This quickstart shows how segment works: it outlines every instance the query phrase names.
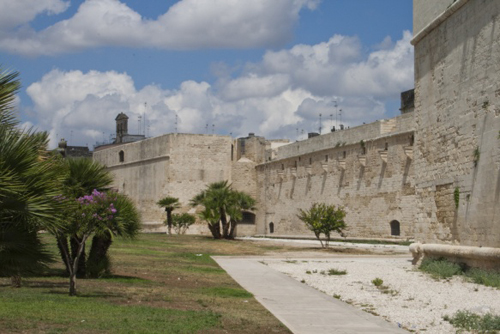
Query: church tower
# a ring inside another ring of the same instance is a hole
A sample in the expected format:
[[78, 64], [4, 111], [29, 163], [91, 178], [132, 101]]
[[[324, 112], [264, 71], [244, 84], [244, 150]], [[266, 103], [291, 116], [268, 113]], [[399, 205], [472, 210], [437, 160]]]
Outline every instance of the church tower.
[[124, 136], [128, 135], [128, 116], [122, 112], [122, 113], [118, 114], [116, 118], [115, 117], [116, 125], [116, 143], [122, 143], [122, 140]]

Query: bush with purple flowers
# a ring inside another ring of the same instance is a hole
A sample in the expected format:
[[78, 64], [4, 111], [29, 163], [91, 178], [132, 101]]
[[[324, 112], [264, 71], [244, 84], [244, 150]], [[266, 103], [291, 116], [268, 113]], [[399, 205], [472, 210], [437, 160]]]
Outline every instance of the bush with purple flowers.
[[111, 222], [116, 216], [117, 211], [114, 205], [114, 201], [116, 201], [116, 192], [100, 192], [94, 189], [91, 195], [86, 195], [77, 199], [78, 204], [78, 208], [75, 215], [82, 217], [78, 220], [85, 220], [88, 225], [98, 227], [98, 225], [106, 224], [107, 222]]

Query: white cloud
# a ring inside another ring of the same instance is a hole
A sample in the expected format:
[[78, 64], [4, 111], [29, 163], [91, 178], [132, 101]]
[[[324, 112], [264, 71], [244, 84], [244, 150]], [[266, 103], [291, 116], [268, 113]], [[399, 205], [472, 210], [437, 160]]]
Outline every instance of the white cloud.
[[392, 48], [373, 52], [363, 59], [359, 38], [335, 35], [327, 42], [314, 45], [297, 45], [289, 50], [269, 51], [265, 54], [261, 67], [261, 72], [274, 73], [285, 73], [290, 76], [293, 87], [305, 87], [314, 94], [322, 96], [329, 95], [357, 96], [361, 94], [382, 98], [395, 97], [402, 89], [409, 88], [413, 85], [413, 48], [410, 43], [411, 37], [411, 32], [405, 31], [401, 40]]
[[69, 1], [57, 0], [0, 0], [0, 30], [11, 28], [14, 28], [20, 25], [25, 24], [33, 20], [38, 15], [43, 13], [52, 14], [58, 14], [64, 12], [69, 6]]
[[[219, 63], [221, 78], [214, 84], [185, 80], [177, 89], [167, 90], [155, 85], [148, 85], [137, 91], [131, 77], [125, 73], [92, 71], [88, 72], [52, 70], [26, 89], [34, 104], [33, 109], [38, 115], [40, 126], [51, 132], [52, 146], [59, 137], [69, 138], [70, 130], [80, 142], [92, 143], [103, 139], [102, 133], [113, 134], [115, 129], [114, 118], [120, 111], [129, 115], [129, 132], [138, 133], [138, 117], [145, 113], [149, 126], [149, 135], [158, 135], [175, 131], [176, 114], [178, 132], [199, 133], [212, 132], [212, 124], [216, 133], [241, 136], [251, 132], [274, 138], [287, 137], [295, 140], [296, 133], [318, 131], [320, 112], [322, 116], [322, 129], [326, 131], [341, 120], [344, 125], [351, 126], [387, 117], [386, 102], [398, 100], [400, 92], [411, 88], [413, 84], [413, 52], [410, 43], [410, 33], [405, 31], [403, 38], [389, 47], [363, 55], [360, 41], [355, 37], [334, 36], [327, 42], [314, 45], [299, 45], [287, 50], [266, 53], [261, 62], [248, 64], [240, 76], [232, 79]], [[334, 105], [334, 101], [338, 102], [338, 109]], [[394, 109], [391, 115], [398, 113]]]
[[[99, 46], [150, 47], [165, 49], [236, 48], [264, 47], [282, 45], [291, 37], [292, 29], [298, 18], [300, 10], [305, 7], [311, 9], [317, 8], [318, 0], [210, 0], [182, 0], [173, 5], [168, 11], [154, 20], [146, 19], [119, 0], [85, 0], [73, 17], [59, 22], [41, 31], [24, 28], [19, 30], [8, 30], [4, 29], [0, 31], [0, 48], [8, 52], [32, 56], [57, 54], [76, 51]], [[62, 10], [56, 6], [61, 0], [42, 0], [53, 6], [43, 8], [55, 12]], [[34, 16], [15, 12], [14, 20], [25, 22]]]

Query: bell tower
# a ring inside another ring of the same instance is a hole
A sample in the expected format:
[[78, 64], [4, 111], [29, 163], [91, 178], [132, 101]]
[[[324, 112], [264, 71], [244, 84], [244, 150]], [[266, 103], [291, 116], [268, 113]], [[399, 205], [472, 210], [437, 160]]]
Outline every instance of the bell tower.
[[118, 114], [116, 118], [115, 117], [116, 125], [116, 143], [122, 143], [122, 138], [127, 135], [128, 135], [128, 116], [122, 112], [122, 113]]

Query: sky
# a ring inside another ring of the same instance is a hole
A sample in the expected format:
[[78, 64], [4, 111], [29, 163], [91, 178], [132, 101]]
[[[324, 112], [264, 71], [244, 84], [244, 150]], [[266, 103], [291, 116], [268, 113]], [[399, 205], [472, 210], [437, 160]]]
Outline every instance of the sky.
[[244, 137], [251, 132], [269, 139], [302, 140], [311, 132], [326, 133], [339, 124], [349, 127], [399, 115], [400, 92], [413, 88], [412, 0], [103, 0], [0, 0], [0, 62], [2, 68], [20, 72], [22, 88], [18, 96], [17, 105], [22, 125], [49, 132], [51, 148], [63, 137], [72, 145], [93, 147], [94, 143], [107, 141], [115, 135], [115, 118], [121, 111], [129, 116], [129, 133], [155, 136], [167, 133], [211, 133]]

